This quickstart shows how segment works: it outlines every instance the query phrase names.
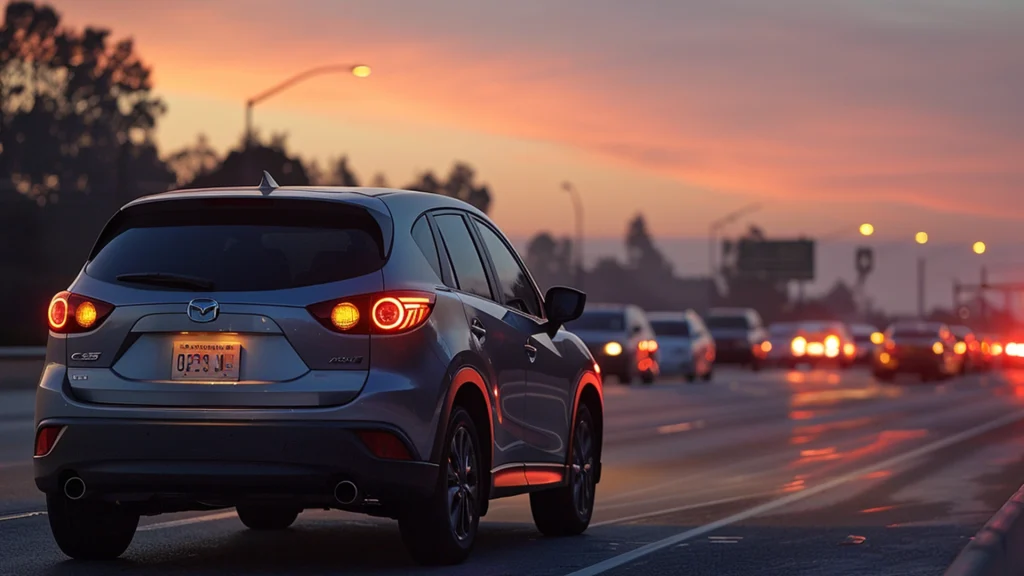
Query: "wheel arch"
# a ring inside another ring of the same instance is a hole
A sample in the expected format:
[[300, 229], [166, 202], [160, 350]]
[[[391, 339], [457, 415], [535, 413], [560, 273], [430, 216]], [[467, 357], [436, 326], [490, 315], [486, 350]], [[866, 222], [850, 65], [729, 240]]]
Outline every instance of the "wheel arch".
[[[601, 459], [603, 451], [604, 423], [603, 386], [600, 377], [595, 372], [587, 370], [581, 375], [576, 386], [574, 398], [572, 417], [573, 426], [570, 430], [569, 446], [573, 445], [574, 439], [576, 415], [577, 415], [581, 404], [585, 404], [590, 411], [598, 440], [596, 455], [597, 469], [594, 481], [599, 482], [601, 478]], [[571, 450], [566, 450], [566, 466], [571, 465]]]

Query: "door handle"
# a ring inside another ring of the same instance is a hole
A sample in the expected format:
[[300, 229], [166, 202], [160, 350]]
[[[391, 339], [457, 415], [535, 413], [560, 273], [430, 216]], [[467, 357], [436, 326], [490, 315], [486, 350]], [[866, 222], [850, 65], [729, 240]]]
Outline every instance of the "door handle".
[[478, 339], [483, 340], [486, 336], [487, 332], [481, 323], [476, 319], [472, 319], [470, 329], [473, 335], [475, 335]]
[[537, 355], [537, 348], [527, 342], [524, 346], [528, 359], [531, 363], [535, 362]]

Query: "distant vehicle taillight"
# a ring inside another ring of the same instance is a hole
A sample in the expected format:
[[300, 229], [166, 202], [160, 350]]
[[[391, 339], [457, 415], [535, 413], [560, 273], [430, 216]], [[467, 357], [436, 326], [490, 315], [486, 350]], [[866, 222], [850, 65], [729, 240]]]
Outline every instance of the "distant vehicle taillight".
[[83, 296], [66, 291], [62, 291], [54, 296], [49, 305], [47, 314], [49, 327], [54, 332], [64, 334], [87, 332], [99, 326], [113, 310], [114, 306], [105, 302]]
[[413, 292], [401, 292], [358, 296], [327, 301], [308, 306], [307, 310], [326, 327], [335, 331], [348, 334], [395, 334], [411, 330], [423, 324], [429, 316], [435, 302], [435, 296], [429, 293]]
[[1002, 355], [1004, 351], [1004, 348], [1002, 344], [997, 342], [991, 344], [991, 351], [992, 355], [997, 356]]
[[804, 356], [807, 352], [807, 341], [803, 336], [798, 336], [792, 340], [791, 349], [792, 353], [796, 356]]

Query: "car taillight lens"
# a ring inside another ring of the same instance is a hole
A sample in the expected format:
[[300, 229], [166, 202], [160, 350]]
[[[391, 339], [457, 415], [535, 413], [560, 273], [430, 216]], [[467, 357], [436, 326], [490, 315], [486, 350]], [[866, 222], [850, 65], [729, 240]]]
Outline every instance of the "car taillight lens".
[[44, 456], [50, 453], [58, 440], [64, 428], [63, 426], [46, 426], [39, 429], [36, 436], [34, 455], [38, 457]]
[[413, 329], [423, 324], [429, 316], [436, 298], [431, 293], [410, 292], [362, 295], [318, 303], [307, 307], [308, 311], [326, 327], [338, 332], [350, 334], [396, 334]]
[[361, 440], [374, 456], [381, 459], [398, 460], [411, 460], [411, 455], [408, 449], [402, 441], [396, 436], [388, 432], [380, 431], [362, 431], [358, 433]]
[[807, 341], [803, 336], [798, 336], [792, 340], [791, 347], [792, 353], [796, 356], [804, 356], [807, 352]]
[[49, 327], [52, 331], [64, 334], [86, 332], [99, 326], [102, 322], [114, 309], [114, 305], [66, 291], [62, 291], [54, 296], [50, 303], [47, 314]]
[[936, 354], [939, 355], [944, 354], [945, 349], [943, 344], [940, 342], [935, 342], [932, 347], [932, 351]]

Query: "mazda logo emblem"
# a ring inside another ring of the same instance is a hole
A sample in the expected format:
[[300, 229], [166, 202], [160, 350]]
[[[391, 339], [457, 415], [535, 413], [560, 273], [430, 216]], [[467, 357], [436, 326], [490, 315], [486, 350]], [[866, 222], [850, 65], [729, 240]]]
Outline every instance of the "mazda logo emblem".
[[202, 298], [204, 299], [194, 299], [188, 303], [187, 314], [190, 320], [200, 323], [205, 323], [214, 321], [219, 316], [219, 304], [215, 300]]

